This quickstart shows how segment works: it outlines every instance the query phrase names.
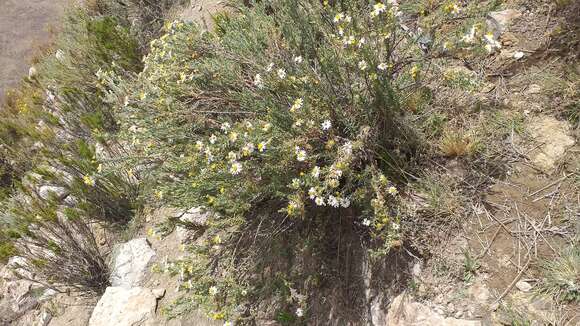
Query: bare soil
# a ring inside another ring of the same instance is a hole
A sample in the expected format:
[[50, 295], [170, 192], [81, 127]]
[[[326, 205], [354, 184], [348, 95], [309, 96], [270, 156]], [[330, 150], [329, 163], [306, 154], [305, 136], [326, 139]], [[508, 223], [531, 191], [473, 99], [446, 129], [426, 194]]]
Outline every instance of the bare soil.
[[31, 61], [40, 48], [50, 43], [51, 31], [59, 25], [59, 20], [64, 10], [64, 6], [67, 0], [1, 0], [0, 5], [0, 101], [7, 90], [16, 86], [23, 76], [27, 74]]

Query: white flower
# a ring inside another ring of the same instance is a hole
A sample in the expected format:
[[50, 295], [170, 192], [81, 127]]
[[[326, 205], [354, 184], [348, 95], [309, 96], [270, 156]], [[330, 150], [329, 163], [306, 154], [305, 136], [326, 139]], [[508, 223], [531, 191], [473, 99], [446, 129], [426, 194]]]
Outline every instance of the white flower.
[[248, 156], [255, 151], [255, 146], [251, 143], [247, 143], [242, 149], [242, 153], [244, 156]]
[[358, 44], [358, 48], [360, 48], [366, 43], [366, 39], [363, 37], [359, 40]]
[[231, 151], [228, 154], [228, 160], [233, 162], [234, 161], [237, 159], [237, 154], [235, 152]]
[[333, 20], [336, 24], [337, 23], [344, 19], [344, 14], [342, 13], [337, 13], [334, 18]]
[[469, 32], [463, 36], [462, 41], [466, 42], [467, 43], [473, 43], [475, 39], [476, 27], [474, 26], [472, 26]]
[[323, 198], [321, 197], [316, 197], [315, 201], [316, 205], [321, 206], [325, 206], [325, 203]]
[[238, 133], [235, 132], [231, 132], [228, 137], [231, 142], [235, 142], [238, 138]]
[[343, 43], [345, 46], [352, 45], [354, 44], [356, 40], [355, 41], [355, 37], [351, 35], [352, 36], [344, 37], [343, 42]]
[[270, 63], [266, 68], [266, 72], [268, 72], [272, 71], [272, 70], [274, 67], [274, 63]]
[[242, 170], [242, 164], [238, 162], [233, 162], [230, 168], [230, 173], [233, 175], [238, 175]]
[[485, 47], [488, 52], [492, 52], [495, 48], [499, 49], [501, 48], [501, 44], [496, 40], [495, 39], [493, 33], [490, 32], [485, 35], [484, 34], [484, 39], [487, 43]]
[[284, 69], [278, 69], [277, 72], [277, 74], [280, 79], [284, 79], [286, 77], [286, 73]]
[[388, 193], [394, 196], [395, 195], [399, 192], [398, 191], [394, 186], [392, 186], [387, 189]]
[[222, 131], [227, 132], [231, 127], [230, 123], [226, 122], [224, 123], [222, 123], [221, 127], [220, 127]]
[[254, 78], [253, 84], [259, 89], [262, 89], [264, 85], [260, 74], [256, 74]]
[[295, 112], [297, 110], [301, 109], [303, 106], [303, 99], [301, 98], [299, 98], [295, 100], [289, 110], [291, 111], [289, 112]]
[[31, 78], [37, 75], [37, 71], [35, 67], [33, 66], [32, 65], [29, 69], [29, 74], [28, 72], [29, 78]]
[[217, 141], [217, 137], [213, 134], [209, 137], [209, 141], [212, 145], [213, 144]]
[[318, 192], [315, 187], [311, 187], [308, 192], [309, 196], [310, 199], [314, 200], [316, 197], [318, 193]]
[[213, 161], [214, 157], [210, 149], [208, 148], [206, 148], [205, 152], [206, 158], [209, 164], [210, 163]]
[[272, 125], [270, 123], [266, 123], [266, 125], [265, 123], [262, 129], [264, 132], [268, 132], [271, 128]]
[[325, 131], [330, 129], [332, 125], [330, 120], [326, 120], [321, 124], [322, 130], [326, 130]]
[[196, 146], [195, 146], [198, 151], [202, 151], [203, 149], [204, 144], [203, 143], [202, 141], [196, 141]]
[[378, 16], [386, 10], [386, 6], [382, 3], [378, 2], [380, 3], [376, 3], [373, 7], [373, 9], [371, 12], [371, 17], [375, 17]]
[[304, 121], [303, 119], [298, 119], [293, 125], [293, 127], [301, 127], [303, 125]]
[[263, 152], [265, 151], [267, 146], [265, 142], [261, 142], [257, 145], [259, 146], [257, 147], [259, 152]]
[[400, 225], [397, 223], [392, 223], [392, 229], [396, 231], [400, 229]]
[[291, 187], [295, 189], [300, 188], [301, 183], [300, 179], [296, 178], [293, 178], [292, 180]]
[[351, 204], [350, 199], [346, 198], [341, 198], [340, 201], [340, 205], [344, 208], [348, 208], [350, 205]]
[[219, 291], [217, 287], [215, 286], [213, 286], [209, 288], [209, 294], [213, 296], [217, 295]]
[[306, 160], [307, 154], [305, 150], [298, 148], [297, 147], [296, 154], [296, 159], [300, 162], [302, 162]]
[[361, 60], [360, 62], [359, 60], [358, 66], [361, 71], [367, 70], [368, 66], [365, 60]]
[[299, 317], [303, 317], [304, 313], [302, 308], [297, 308], [296, 312], [296, 316]]
[[65, 58], [65, 53], [60, 49], [58, 49], [55, 54], [55, 56], [59, 61], [63, 62]]
[[386, 63], [380, 63], [377, 67], [378, 70], [383, 71], [387, 70], [388, 66]]
[[297, 64], [299, 64], [303, 62], [303, 58], [300, 56], [298, 56], [294, 58], [294, 62]]
[[314, 178], [319, 178], [320, 172], [321, 171], [320, 167], [316, 166], [315, 166], [312, 171], [311, 174]]
[[363, 225], [366, 226], [370, 226], [371, 222], [370, 220], [365, 218], [362, 222]]
[[328, 205], [329, 205], [335, 208], [338, 208], [340, 205], [339, 201], [335, 196], [331, 195], [328, 198]]
[[234, 325], [231, 321], [228, 321], [224, 322], [223, 326], [234, 326]]

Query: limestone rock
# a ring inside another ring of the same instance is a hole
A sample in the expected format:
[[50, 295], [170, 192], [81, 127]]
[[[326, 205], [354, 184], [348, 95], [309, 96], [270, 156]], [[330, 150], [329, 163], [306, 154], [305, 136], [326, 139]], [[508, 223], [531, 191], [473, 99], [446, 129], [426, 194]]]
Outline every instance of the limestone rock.
[[513, 20], [521, 16], [521, 14], [519, 11], [512, 9], [507, 9], [507, 10], [491, 12], [487, 15], [487, 24], [490, 29], [494, 31], [494, 36], [497, 37], [505, 32]]
[[151, 290], [139, 287], [130, 288], [118, 287], [108, 287], [99, 301], [94, 310], [89, 321], [89, 326], [108, 326], [112, 325], [121, 326], [130, 326], [153, 325], [152, 320], [155, 316], [155, 312], [157, 304], [157, 299]]
[[155, 255], [155, 251], [153, 251], [145, 238], [137, 238], [139, 239], [134, 239], [117, 247], [111, 276], [110, 280], [113, 287], [124, 287], [128, 288], [141, 285], [147, 271], [147, 268], [150, 262]]
[[542, 145], [538, 149], [529, 154], [533, 162], [545, 172], [549, 172], [555, 168], [557, 163], [564, 155], [567, 149], [575, 144], [575, 140], [570, 134], [570, 127], [568, 123], [564, 121], [560, 121], [552, 117], [546, 116], [542, 116], [536, 118], [531, 121], [528, 127], [529, 131], [535, 142]]
[[412, 302], [405, 292], [403, 292], [393, 300], [388, 313], [387, 320], [385, 325], [390, 326], [404, 326], [411, 325], [434, 326], [480, 326], [482, 321], [476, 320], [459, 319], [443, 316], [435, 311], [427, 305], [417, 302]]
[[48, 185], [44, 185], [39, 187], [38, 192], [39, 195], [42, 199], [47, 200], [53, 196], [54, 196], [58, 199], [61, 200], [65, 198], [69, 195], [69, 193], [65, 188], [57, 186]]
[[527, 292], [531, 291], [532, 287], [532, 285], [525, 281], [518, 281], [515, 285], [519, 290], [523, 292]]

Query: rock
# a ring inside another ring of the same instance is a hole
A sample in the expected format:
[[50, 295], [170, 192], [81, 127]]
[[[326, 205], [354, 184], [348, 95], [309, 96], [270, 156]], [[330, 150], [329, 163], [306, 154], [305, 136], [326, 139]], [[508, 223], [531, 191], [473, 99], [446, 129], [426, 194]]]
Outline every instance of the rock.
[[149, 244], [145, 238], [137, 238], [139, 239], [134, 239], [117, 247], [111, 276], [110, 280], [113, 287], [124, 287], [128, 288], [140, 285], [144, 278], [147, 271], [147, 268], [155, 253], [151, 248]]
[[530, 85], [529, 85], [526, 91], [527, 94], [539, 94], [541, 91], [542, 90], [540, 86], [536, 84], [532, 84]]
[[139, 287], [130, 288], [118, 287], [108, 287], [99, 301], [94, 310], [89, 321], [89, 326], [111, 326], [109, 325], [122, 326], [153, 325], [152, 319], [154, 318], [157, 304], [157, 299], [151, 290]]
[[425, 326], [480, 326], [481, 322], [478, 320], [468, 320], [442, 316], [426, 305], [418, 302], [411, 301], [409, 296], [404, 292], [393, 299], [392, 303], [389, 310], [386, 323], [380, 325], [395, 326], [420, 325]]
[[163, 288], [158, 288], [160, 289], [156, 289], [152, 290], [152, 292], [155, 296], [158, 300], [159, 299], [165, 296], [166, 290]]
[[515, 285], [519, 290], [523, 292], [527, 292], [531, 291], [532, 287], [532, 285], [525, 281], [518, 281]]
[[45, 310], [43, 310], [36, 321], [36, 326], [48, 326], [52, 318], [52, 314], [49, 312]]
[[507, 10], [491, 12], [487, 15], [487, 21], [488, 28], [494, 31], [494, 36], [497, 37], [505, 32], [513, 20], [521, 16], [521, 14], [519, 11], [512, 9], [507, 9]]
[[176, 229], [177, 235], [181, 243], [186, 243], [191, 241], [195, 236], [195, 230], [190, 230], [188, 226], [197, 227], [201, 227], [206, 226], [210, 214], [206, 212], [204, 213], [201, 208], [191, 208], [186, 211], [180, 211], [176, 212], [173, 216], [179, 220], [183, 225], [179, 224]]
[[44, 302], [49, 300], [56, 296], [58, 293], [56, 290], [52, 289], [46, 289], [38, 299], [39, 302]]
[[535, 142], [541, 146], [530, 154], [533, 163], [546, 172], [550, 172], [555, 168], [556, 164], [564, 155], [567, 149], [575, 144], [575, 140], [570, 134], [570, 126], [567, 122], [558, 120], [552, 117], [546, 116], [541, 116], [532, 120], [528, 127], [531, 135]]
[[68, 196], [69, 192], [63, 187], [47, 185], [43, 185], [38, 189], [38, 193], [41, 198], [45, 200], [46, 200], [50, 199], [52, 195], [53, 196], [60, 200], [62, 200]]
[[204, 213], [201, 208], [195, 207], [197, 208], [190, 208], [189, 210], [185, 211], [178, 212], [176, 216], [182, 222], [186, 224], [191, 224], [195, 226], [205, 226], [207, 223], [210, 214], [206, 212]]
[[513, 58], [517, 60], [518, 60], [524, 57], [525, 54], [524, 53], [520, 51], [516, 51], [513, 55]]

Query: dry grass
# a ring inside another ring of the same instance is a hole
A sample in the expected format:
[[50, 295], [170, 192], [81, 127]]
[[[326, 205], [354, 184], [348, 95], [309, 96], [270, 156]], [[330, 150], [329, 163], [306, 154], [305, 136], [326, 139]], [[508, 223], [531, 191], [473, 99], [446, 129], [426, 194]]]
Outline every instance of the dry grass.
[[445, 156], [450, 157], [460, 157], [469, 156], [475, 153], [476, 147], [476, 142], [469, 136], [463, 133], [459, 132], [447, 132], [443, 137], [439, 146], [441, 151]]

